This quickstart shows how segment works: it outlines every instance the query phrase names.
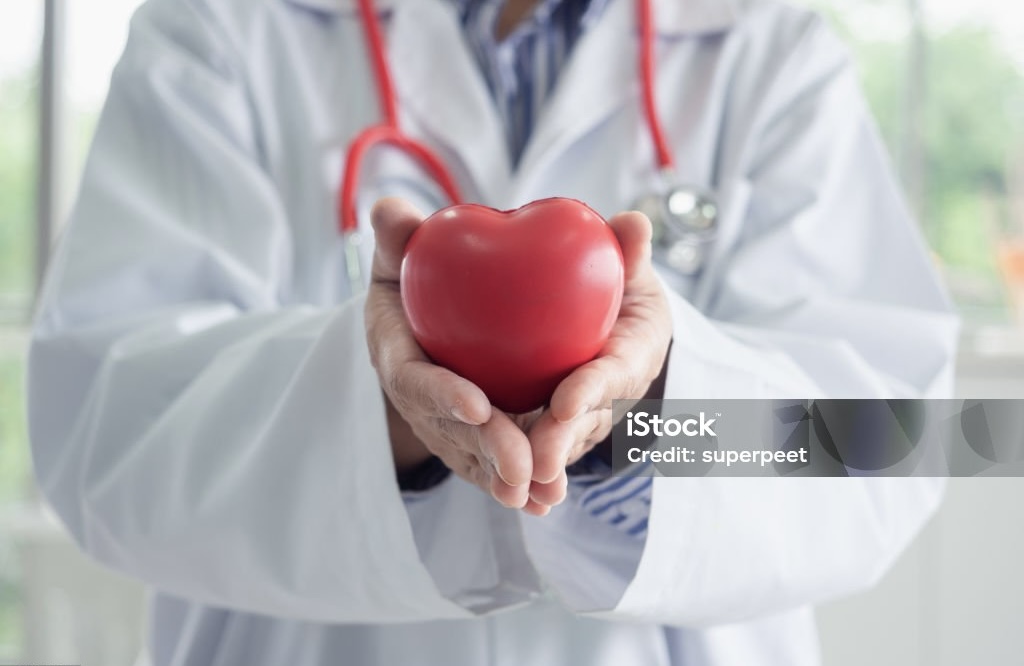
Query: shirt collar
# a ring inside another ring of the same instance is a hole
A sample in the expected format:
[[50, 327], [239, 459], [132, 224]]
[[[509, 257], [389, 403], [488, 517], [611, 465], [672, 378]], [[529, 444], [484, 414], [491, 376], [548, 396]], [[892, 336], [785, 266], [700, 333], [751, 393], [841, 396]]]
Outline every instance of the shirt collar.
[[[665, 36], [676, 36], [720, 32], [729, 29], [737, 20], [736, 0], [654, 0], [655, 28], [657, 34]], [[282, 0], [287, 3], [331, 14], [351, 13], [359, 10], [357, 0]], [[405, 3], [414, 2], [422, 2], [426, 0], [375, 0], [379, 10], [386, 10]], [[619, 2], [625, 2], [633, 0], [613, 0]]]

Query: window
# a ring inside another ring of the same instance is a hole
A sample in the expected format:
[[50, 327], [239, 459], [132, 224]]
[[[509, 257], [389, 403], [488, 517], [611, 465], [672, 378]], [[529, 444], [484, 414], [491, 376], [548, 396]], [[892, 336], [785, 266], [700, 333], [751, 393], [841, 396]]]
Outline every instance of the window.
[[38, 58], [41, 24], [41, 5], [37, 3], [6, 3], [0, 11], [0, 32], [4, 33], [0, 39], [0, 321], [6, 324], [23, 322], [32, 299], [33, 289], [34, 226], [37, 125]]
[[927, 239], [968, 326], [1005, 323], [1015, 318], [1024, 323], [1024, 10], [1017, 4], [994, 0], [965, 3], [954, 0], [815, 0], [813, 4], [828, 16], [855, 53], [867, 96], [901, 175], [908, 199], [918, 216]]
[[[30, 3], [5, 3], [0, 10], [0, 511], [27, 492], [29, 463], [22, 393], [24, 369], [25, 326], [33, 297], [35, 277], [35, 243], [34, 226], [37, 162], [38, 57], [42, 22], [42, 4]], [[0, 537], [0, 663], [18, 654], [21, 625], [17, 558], [12, 543]]]
[[72, 177], [68, 180], [67, 195], [72, 198], [77, 187], [77, 183], [109, 85], [112, 70], [123, 50], [127, 36], [130, 17], [143, 0], [104, 0], [101, 11], [97, 11], [97, 6], [86, 2], [67, 2], [67, 45], [68, 59], [65, 89], [68, 127], [67, 168]]
[[[23, 545], [19, 535], [19, 508], [32, 499], [30, 461], [24, 405], [25, 348], [38, 276], [37, 244], [40, 240], [39, 215], [41, 134], [43, 76], [46, 59], [39, 56], [44, 52], [55, 59], [54, 131], [45, 132], [47, 140], [55, 142], [51, 153], [55, 159], [43, 179], [55, 187], [50, 202], [56, 222], [65, 218], [106, 89], [111, 69], [122, 49], [129, 15], [141, 0], [108, 0], [100, 12], [91, 4], [57, 0], [48, 2], [7, 2], [0, 5], [0, 663], [19, 662], [26, 651], [22, 603], [25, 594], [19, 574]], [[52, 11], [57, 20], [54, 41], [44, 45], [44, 11]]]

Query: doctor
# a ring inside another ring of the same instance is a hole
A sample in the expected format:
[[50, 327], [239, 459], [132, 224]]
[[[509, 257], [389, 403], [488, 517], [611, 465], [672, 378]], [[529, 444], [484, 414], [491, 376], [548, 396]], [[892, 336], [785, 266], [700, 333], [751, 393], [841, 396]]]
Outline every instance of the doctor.
[[[393, 285], [402, 244], [420, 217], [408, 203], [386, 198], [372, 215], [380, 237], [370, 295], [352, 296], [333, 211], [347, 141], [379, 117], [358, 14], [345, 0], [151, 0], [136, 14], [125, 54], [116, 71], [70, 225], [53, 260], [32, 341], [29, 420], [40, 486], [82, 548], [104, 564], [146, 581], [154, 590], [150, 652], [158, 666], [446, 664], [699, 665], [811, 665], [819, 661], [811, 604], [869, 586], [881, 576], [940, 501], [940, 485], [927, 479], [654, 479], [652, 483], [606, 479], [599, 465], [564, 467], [594, 443], [574, 413], [599, 425], [608, 398], [647, 391], [667, 397], [943, 397], [950, 391], [956, 322], [903, 205], [847, 54], [814, 15], [767, 0], [657, 0], [657, 101], [681, 178], [717, 195], [720, 229], [698, 272], [651, 268], [645, 218], [631, 214], [614, 220], [630, 261], [631, 294], [644, 293], [652, 305], [624, 360], [575, 377], [562, 402], [525, 433], [449, 375], [407, 380], [416, 355], [379, 291]], [[551, 195], [576, 197], [610, 217], [650, 191], [656, 161], [641, 116], [630, 0], [592, 0], [572, 22], [546, 1], [525, 23], [506, 15], [509, 45], [520, 31], [565, 30], [557, 77], [530, 123], [509, 115], [508, 60], [466, 9], [448, 0], [392, 0], [384, 9], [403, 129], [439, 152], [467, 198], [505, 209]], [[383, 148], [363, 165], [359, 220], [366, 235], [373, 202], [394, 195], [427, 213], [448, 202], [436, 185], [405, 157]], [[560, 460], [530, 455], [542, 437], [558, 444]], [[480, 446], [461, 469], [451, 449]], [[365, 242], [363, 262], [373, 265], [374, 243]]]

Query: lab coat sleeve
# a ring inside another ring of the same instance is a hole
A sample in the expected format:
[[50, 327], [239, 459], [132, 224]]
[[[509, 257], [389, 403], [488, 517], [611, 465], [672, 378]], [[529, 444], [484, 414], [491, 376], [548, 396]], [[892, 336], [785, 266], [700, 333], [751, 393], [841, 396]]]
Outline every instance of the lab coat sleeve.
[[[736, 90], [767, 91], [747, 100], [739, 92], [735, 104], [759, 110], [747, 125], [730, 125], [722, 148], [722, 238], [690, 302], [668, 289], [674, 328], [665, 392], [667, 398], [947, 397], [951, 386], [957, 324], [902, 200], [848, 58], [819, 20], [808, 21], [770, 84], [737, 83]], [[735, 622], [860, 590], [878, 581], [941, 501], [942, 481], [928, 478], [654, 478], [646, 539], [639, 543], [570, 500], [547, 520], [524, 520], [525, 539], [541, 573], [570, 607], [602, 616], [692, 626]], [[751, 63], [749, 76], [765, 76]]]
[[[390, 622], [471, 616], [467, 605], [451, 600], [466, 590], [498, 607], [530, 596], [529, 584], [493, 598], [487, 592], [508, 578], [501, 569], [514, 547], [495, 555], [488, 531], [505, 519], [462, 484], [448, 482], [415, 503], [434, 527], [414, 529], [396, 482], [380, 390], [368, 357], [361, 299], [324, 307], [288, 303], [291, 248], [289, 221], [271, 179], [259, 165], [259, 144], [241, 75], [226, 39], [197, 2], [149, 2], [136, 14], [125, 54], [116, 71], [72, 218], [51, 265], [30, 351], [30, 419], [34, 461], [40, 488], [80, 546], [99, 561], [168, 593], [200, 602], [275, 616], [329, 622]], [[441, 581], [428, 565], [442, 556], [448, 564]], [[418, 552], [450, 542], [461, 544], [432, 554]]]

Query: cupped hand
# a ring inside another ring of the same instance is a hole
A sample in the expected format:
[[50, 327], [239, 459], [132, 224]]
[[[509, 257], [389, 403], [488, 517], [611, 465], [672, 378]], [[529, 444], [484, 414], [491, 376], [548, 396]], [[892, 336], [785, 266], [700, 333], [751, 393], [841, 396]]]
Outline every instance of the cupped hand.
[[367, 339], [372, 362], [387, 400], [389, 430], [396, 467], [399, 472], [415, 468], [434, 454], [458, 476], [478, 486], [505, 506], [519, 508], [536, 515], [547, 513], [549, 506], [531, 499], [528, 493], [533, 472], [533, 455], [528, 437], [509, 416], [492, 407], [484, 393], [473, 383], [431, 362], [414, 339], [402, 306], [399, 285], [401, 261], [406, 243], [423, 219], [422, 214], [401, 199], [387, 198], [376, 203], [371, 216], [376, 238], [371, 281], [365, 306]]
[[533, 422], [528, 432], [533, 456], [530, 495], [533, 501], [546, 505], [556, 504], [564, 498], [567, 481], [565, 468], [608, 437], [612, 427], [612, 401], [618, 399], [638, 399], [661, 396], [650, 395], [653, 383], [661, 375], [672, 337], [672, 324], [668, 303], [651, 261], [651, 224], [644, 214], [626, 211], [608, 220], [621, 245], [625, 264], [624, 294], [619, 316], [604, 347], [596, 359], [578, 368], [558, 385], [546, 410]]

